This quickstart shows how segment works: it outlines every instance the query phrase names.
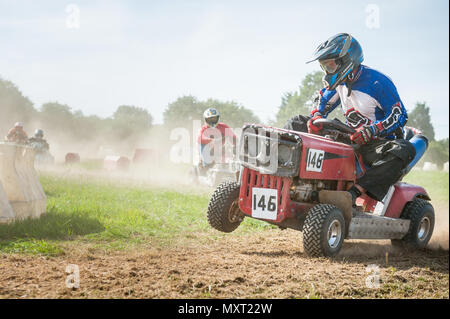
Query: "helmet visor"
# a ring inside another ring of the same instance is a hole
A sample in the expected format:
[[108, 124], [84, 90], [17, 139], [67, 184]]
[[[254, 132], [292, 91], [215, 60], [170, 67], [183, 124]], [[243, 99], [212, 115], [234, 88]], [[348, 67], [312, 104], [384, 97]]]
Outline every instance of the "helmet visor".
[[337, 70], [339, 66], [339, 63], [335, 60], [337, 59], [326, 59], [328, 60], [323, 60], [319, 61], [321, 67], [325, 73], [330, 74], [334, 74]]
[[214, 117], [205, 118], [206, 123], [210, 126], [215, 127], [217, 124], [219, 120], [219, 116], [212, 116]]

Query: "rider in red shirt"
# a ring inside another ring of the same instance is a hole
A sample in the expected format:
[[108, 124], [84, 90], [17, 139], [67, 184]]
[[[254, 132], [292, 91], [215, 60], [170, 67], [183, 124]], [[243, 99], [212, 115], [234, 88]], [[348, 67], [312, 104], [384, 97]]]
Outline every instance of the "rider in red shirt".
[[21, 122], [17, 122], [11, 130], [10, 128], [10, 130], [5, 138], [6, 141], [15, 143], [20, 144], [28, 144], [28, 137], [26, 133], [23, 128], [23, 123]]
[[217, 161], [217, 157], [221, 155], [221, 160], [222, 162], [225, 156], [225, 151], [224, 147], [227, 141], [231, 142], [234, 148], [236, 144], [236, 137], [231, 128], [227, 125], [219, 121], [220, 115], [218, 111], [214, 108], [208, 108], [204, 113], [205, 126], [203, 125], [199, 133], [197, 141], [200, 147], [201, 166], [205, 167], [213, 165]]

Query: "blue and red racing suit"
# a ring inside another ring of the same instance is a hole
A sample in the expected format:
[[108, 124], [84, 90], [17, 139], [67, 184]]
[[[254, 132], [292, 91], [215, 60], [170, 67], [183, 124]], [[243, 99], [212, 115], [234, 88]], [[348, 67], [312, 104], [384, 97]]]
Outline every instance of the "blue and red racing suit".
[[363, 65], [361, 65], [352, 82], [351, 90], [349, 95], [349, 87], [345, 84], [341, 84], [335, 90], [330, 91], [325, 88], [321, 90], [317, 108], [317, 110], [324, 118], [340, 104], [346, 118], [347, 125], [355, 129], [364, 126], [370, 126], [375, 137], [383, 137], [389, 139], [394, 139], [403, 135], [403, 128], [407, 121], [407, 113], [395, 86], [389, 77], [378, 71]]
[[[372, 139], [360, 147], [357, 152], [362, 156], [365, 164], [369, 169], [357, 179], [357, 183], [366, 189], [368, 195], [378, 200], [382, 200], [391, 185], [401, 178], [402, 172], [415, 157], [416, 151], [413, 145], [408, 141], [404, 139], [404, 127], [408, 118], [406, 110], [393, 83], [390, 78], [380, 72], [363, 65], [361, 65], [351, 82], [345, 82], [332, 91], [322, 89], [316, 101], [316, 108], [311, 116], [313, 118], [318, 115], [325, 117], [333, 110], [340, 105], [346, 118], [346, 124], [355, 129], [365, 126], [372, 130]], [[296, 115], [285, 124], [285, 129], [307, 132], [307, 121], [311, 118], [301, 115]]]

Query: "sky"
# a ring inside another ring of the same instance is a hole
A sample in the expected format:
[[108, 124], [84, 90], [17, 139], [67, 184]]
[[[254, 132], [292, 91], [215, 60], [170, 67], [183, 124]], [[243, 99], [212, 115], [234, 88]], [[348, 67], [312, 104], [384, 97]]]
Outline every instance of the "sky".
[[65, 104], [88, 115], [111, 116], [120, 104], [133, 105], [148, 109], [156, 123], [162, 123], [163, 112], [169, 103], [184, 95], [192, 95], [201, 100], [214, 98], [225, 101], [235, 101], [252, 110], [263, 120], [274, 119], [280, 105], [283, 93], [297, 90], [306, 73], [320, 69], [317, 63], [305, 64], [317, 46], [332, 35], [342, 32], [350, 33], [358, 40], [363, 48], [365, 64], [386, 74], [393, 80], [407, 109], [412, 109], [417, 101], [425, 101], [430, 108], [437, 139], [449, 137], [449, 5], [447, 0], [364, 1], [360, 0], [322, 1], [207, 0], [135, 1], [104, 0], [98, 1], [0, 0], [0, 77], [12, 81], [39, 109], [44, 102], [55, 101]]

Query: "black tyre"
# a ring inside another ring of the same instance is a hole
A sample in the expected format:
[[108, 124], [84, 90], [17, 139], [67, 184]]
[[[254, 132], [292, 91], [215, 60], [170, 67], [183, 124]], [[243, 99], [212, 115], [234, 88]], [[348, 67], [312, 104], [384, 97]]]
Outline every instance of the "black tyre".
[[219, 173], [218, 175], [217, 173], [214, 183], [216, 184], [213, 186], [217, 187], [221, 184], [227, 182], [232, 182], [236, 179], [235, 178], [233, 175], [229, 174]]
[[401, 215], [401, 218], [410, 220], [410, 224], [408, 232], [402, 239], [393, 239], [391, 241], [394, 246], [410, 249], [422, 249], [426, 247], [432, 235], [434, 229], [435, 217], [434, 210], [431, 204], [427, 201], [422, 199], [417, 198], [406, 204]]
[[345, 220], [343, 214], [336, 206], [328, 204], [318, 204], [309, 210], [303, 226], [303, 244], [305, 253], [311, 256], [318, 257], [332, 257], [339, 253], [343, 243], [345, 235]]
[[209, 224], [214, 228], [220, 231], [228, 233], [234, 231], [241, 223], [244, 217], [243, 213], [239, 210], [239, 197], [240, 185], [236, 182], [224, 182], [217, 187], [212, 196], [208, 205], [207, 216]]

